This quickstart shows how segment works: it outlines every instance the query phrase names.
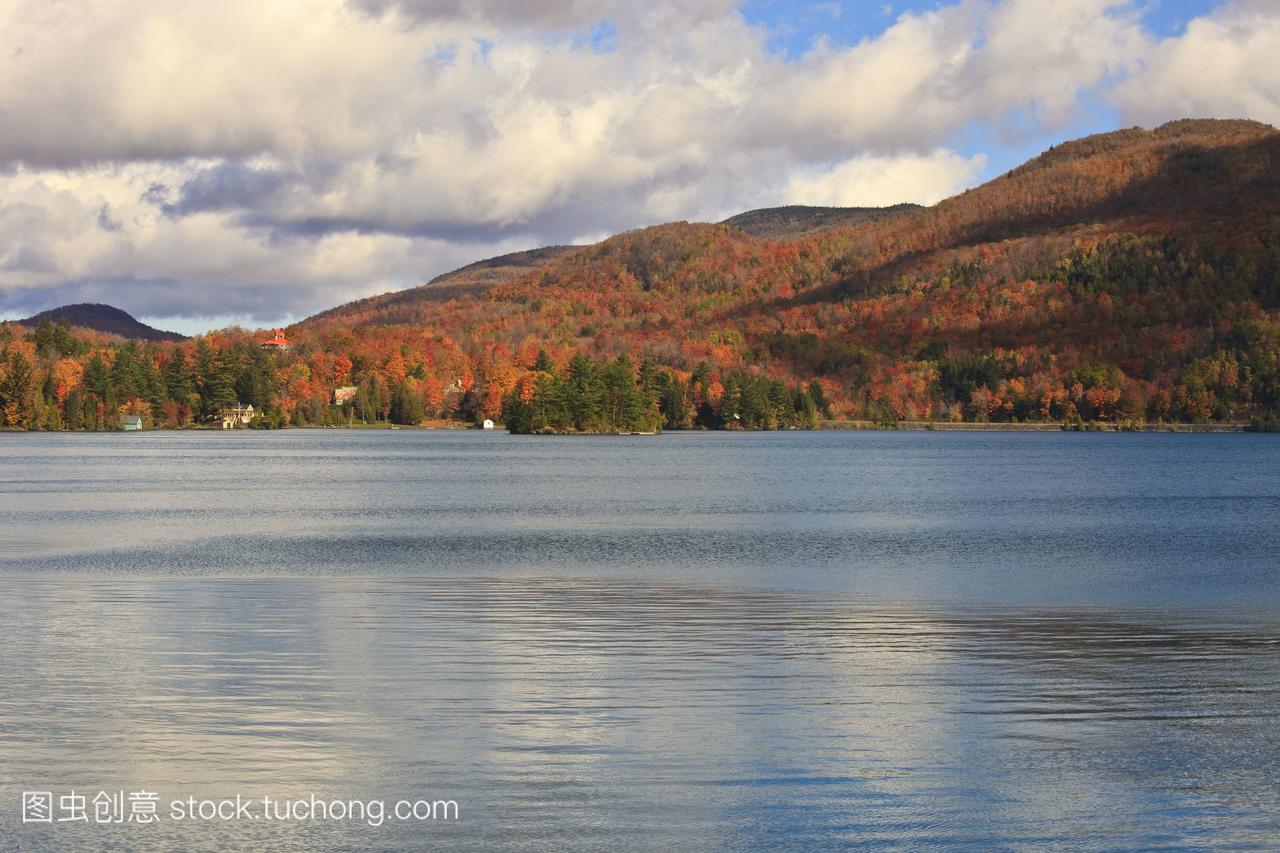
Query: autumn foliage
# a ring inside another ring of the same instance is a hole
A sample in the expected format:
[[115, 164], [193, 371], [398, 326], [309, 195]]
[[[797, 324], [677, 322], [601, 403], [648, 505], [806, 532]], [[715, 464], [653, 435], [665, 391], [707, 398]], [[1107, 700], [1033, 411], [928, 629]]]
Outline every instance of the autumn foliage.
[[[287, 330], [294, 346], [284, 353], [261, 350], [261, 334], [232, 328], [179, 344], [142, 344], [54, 326], [0, 328], [0, 410], [7, 426], [31, 428], [110, 428], [127, 408], [152, 425], [179, 426], [204, 423], [228, 403], [250, 402], [266, 414], [263, 425], [508, 418], [530, 431], [807, 426], [819, 419], [1087, 422], [1275, 420], [1280, 405], [1280, 133], [1253, 122], [1183, 121], [1151, 131], [1125, 130], [1061, 145], [999, 179], [932, 207], [775, 240], [726, 225], [675, 223], [623, 234], [575, 251], [558, 250], [543, 264], [445, 300], [429, 287], [334, 309]], [[614, 389], [616, 424], [593, 409], [598, 382]], [[585, 415], [570, 404], [575, 381], [590, 403]], [[342, 407], [332, 403], [335, 386], [359, 389]]]

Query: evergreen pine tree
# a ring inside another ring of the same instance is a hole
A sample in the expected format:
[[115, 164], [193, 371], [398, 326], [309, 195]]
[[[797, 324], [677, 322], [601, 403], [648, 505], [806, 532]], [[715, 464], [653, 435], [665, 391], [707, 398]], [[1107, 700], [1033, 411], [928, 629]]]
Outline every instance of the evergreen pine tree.
[[163, 377], [164, 384], [169, 398], [184, 404], [188, 402], [187, 398], [191, 395], [193, 388], [184, 350], [176, 345], [164, 368]]

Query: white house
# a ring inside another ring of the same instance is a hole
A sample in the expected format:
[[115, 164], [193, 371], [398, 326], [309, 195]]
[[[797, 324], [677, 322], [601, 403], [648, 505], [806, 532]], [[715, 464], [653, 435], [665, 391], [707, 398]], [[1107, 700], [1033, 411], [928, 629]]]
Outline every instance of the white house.
[[248, 425], [255, 415], [254, 407], [250, 404], [244, 405], [238, 404], [234, 406], [224, 408], [221, 413], [222, 428], [225, 430]]

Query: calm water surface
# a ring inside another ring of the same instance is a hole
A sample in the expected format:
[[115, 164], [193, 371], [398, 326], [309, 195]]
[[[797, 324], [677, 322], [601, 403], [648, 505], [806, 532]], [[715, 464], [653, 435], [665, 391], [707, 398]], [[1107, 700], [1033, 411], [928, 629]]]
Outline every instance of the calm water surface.
[[[834, 433], [535, 439], [478, 432], [297, 432], [0, 436], [0, 849], [718, 849], [954, 846], [972, 848], [1276, 848], [1280, 842], [1280, 444], [1278, 436]], [[457, 801], [459, 821], [170, 821], [171, 799], [246, 797]], [[21, 824], [21, 792], [157, 791], [162, 818], [156, 825]]]

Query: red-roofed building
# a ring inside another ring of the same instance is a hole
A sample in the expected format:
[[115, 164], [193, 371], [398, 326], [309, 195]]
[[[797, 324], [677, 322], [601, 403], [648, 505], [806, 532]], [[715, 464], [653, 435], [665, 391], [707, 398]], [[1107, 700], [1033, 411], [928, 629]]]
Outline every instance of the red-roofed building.
[[274, 329], [274, 337], [269, 340], [263, 341], [260, 346], [264, 349], [277, 350], [283, 350], [287, 349], [291, 346], [291, 342], [285, 337], [283, 329]]

